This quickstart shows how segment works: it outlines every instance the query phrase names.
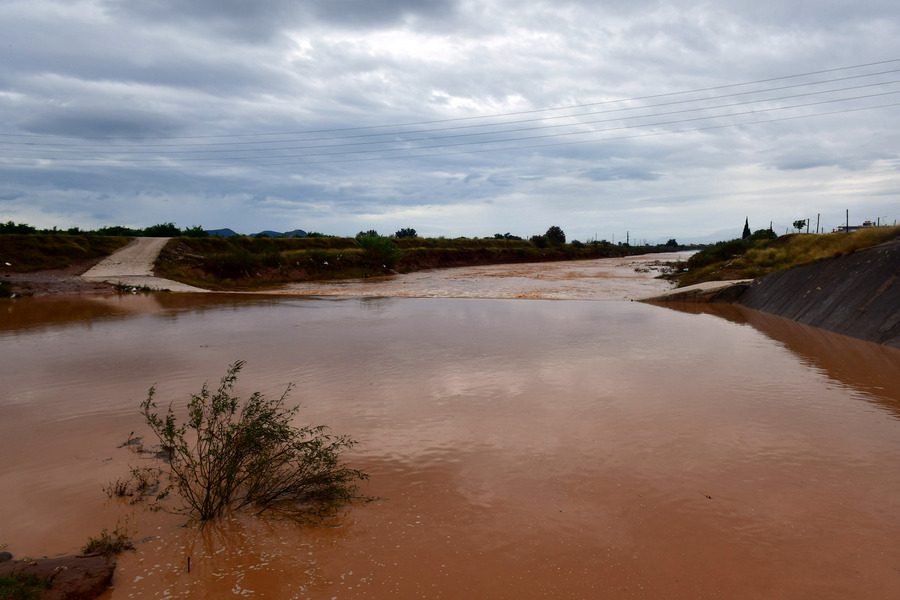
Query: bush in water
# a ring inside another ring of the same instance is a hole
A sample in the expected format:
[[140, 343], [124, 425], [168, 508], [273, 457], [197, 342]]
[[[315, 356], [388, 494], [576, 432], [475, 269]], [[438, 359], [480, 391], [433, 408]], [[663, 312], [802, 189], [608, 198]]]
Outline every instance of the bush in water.
[[233, 386], [244, 362], [239, 360], [230, 366], [217, 391], [212, 394], [205, 384], [199, 394], [191, 394], [186, 422], [180, 423], [171, 407], [160, 417], [154, 399], [155, 389], [151, 388], [141, 407], [146, 422], [157, 436], [167, 459], [171, 485], [180, 495], [185, 505], [184, 510], [200, 521], [212, 520], [228, 508], [235, 509], [251, 505], [262, 511], [271, 509], [292, 517], [326, 516], [357, 497], [357, 482], [367, 478], [366, 472], [346, 467], [341, 461], [341, 454], [356, 444], [350, 438], [328, 435], [324, 426], [296, 427], [291, 423], [299, 407], [288, 409], [284, 404], [291, 386], [276, 400], [269, 400], [257, 391], [241, 403], [233, 394]]

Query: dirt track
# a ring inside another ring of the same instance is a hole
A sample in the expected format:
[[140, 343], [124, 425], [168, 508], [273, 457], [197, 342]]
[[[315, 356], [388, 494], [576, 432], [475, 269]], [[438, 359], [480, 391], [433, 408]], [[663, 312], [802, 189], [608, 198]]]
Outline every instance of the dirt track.
[[106, 258], [80, 276], [86, 281], [100, 281], [108, 283], [137, 287], [143, 287], [159, 290], [186, 292], [204, 292], [205, 290], [174, 281], [153, 276], [153, 266], [157, 257], [170, 238], [145, 238], [137, 238], [128, 245]]

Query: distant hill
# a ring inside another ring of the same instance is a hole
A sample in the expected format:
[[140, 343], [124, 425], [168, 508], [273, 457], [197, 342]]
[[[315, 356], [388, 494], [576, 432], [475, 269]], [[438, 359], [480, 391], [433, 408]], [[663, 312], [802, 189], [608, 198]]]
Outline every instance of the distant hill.
[[[307, 232], [301, 229], [297, 229], [287, 232], [279, 232], [271, 230], [266, 230], [256, 233], [250, 235], [250, 237], [264, 236], [273, 237], [285, 237], [289, 238], [298, 237], [307, 237]], [[240, 234], [229, 228], [222, 228], [224, 229], [206, 230], [210, 236], [228, 237]]]
[[297, 229], [292, 231], [286, 232], [280, 232], [269, 230], [265, 230], [254, 234], [250, 234], [251, 237], [265, 236], [272, 237], [283, 237], [287, 238], [302, 237], [300, 238], [307, 237], [307, 232]]
[[234, 236], [239, 234], [231, 229], [227, 228], [211, 230], [205, 230], [210, 236], [227, 237]]

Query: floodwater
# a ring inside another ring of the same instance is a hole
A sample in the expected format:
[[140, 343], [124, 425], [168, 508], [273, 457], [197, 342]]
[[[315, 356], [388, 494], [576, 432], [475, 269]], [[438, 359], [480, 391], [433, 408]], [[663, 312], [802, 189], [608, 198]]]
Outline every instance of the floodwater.
[[[900, 351], [828, 333], [736, 307], [683, 307], [679, 310], [629, 302], [415, 298], [341, 299], [223, 295], [28, 297], [0, 305], [0, 505], [0, 542], [17, 557], [71, 554], [102, 529], [127, 528], [137, 542], [137, 552], [122, 554], [109, 598], [756, 598], [896, 598], [900, 585]], [[303, 424], [324, 424], [361, 442], [346, 458], [372, 475], [362, 490], [377, 500], [354, 506], [333, 522], [313, 528], [240, 514], [200, 530], [178, 517], [107, 498], [102, 487], [149, 460], [118, 446], [132, 433], [146, 435], [137, 407], [154, 384], [161, 407], [173, 400], [178, 410], [205, 381], [215, 384], [230, 362], [247, 359], [237, 391], [280, 395], [290, 381]]]
[[510, 299], [631, 300], [653, 297], [673, 288], [674, 284], [656, 277], [665, 271], [667, 263], [688, 258], [691, 252], [672, 252], [615, 258], [541, 263], [505, 264], [426, 270], [405, 274], [364, 279], [289, 284], [280, 292], [292, 295], [320, 295], [350, 297], [423, 297]]

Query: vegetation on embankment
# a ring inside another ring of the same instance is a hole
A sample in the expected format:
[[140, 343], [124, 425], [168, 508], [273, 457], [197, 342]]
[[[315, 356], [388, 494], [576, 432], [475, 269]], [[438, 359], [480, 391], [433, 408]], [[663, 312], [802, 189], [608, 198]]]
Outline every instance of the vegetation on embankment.
[[589, 243], [537, 244], [533, 241], [489, 238], [438, 238], [363, 236], [355, 238], [328, 237], [284, 238], [234, 236], [227, 238], [174, 238], [162, 252], [155, 267], [155, 273], [159, 276], [208, 289], [257, 289], [279, 286], [290, 282], [371, 277], [394, 271], [403, 273], [426, 269], [465, 266], [603, 258], [678, 250], [671, 246], [637, 246], [615, 245], [603, 242]]
[[51, 269], [61, 269], [82, 261], [104, 257], [127, 244], [131, 240], [125, 237], [85, 235], [32, 234], [0, 234], [0, 272], [23, 273]]
[[750, 237], [717, 243], [695, 254], [678, 268], [678, 288], [708, 281], [719, 281], [756, 278], [775, 272], [825, 259], [847, 255], [900, 237], [900, 227], [869, 227], [848, 233], [812, 234], [791, 234], [778, 237], [766, 230], [759, 230]]

